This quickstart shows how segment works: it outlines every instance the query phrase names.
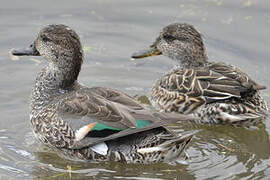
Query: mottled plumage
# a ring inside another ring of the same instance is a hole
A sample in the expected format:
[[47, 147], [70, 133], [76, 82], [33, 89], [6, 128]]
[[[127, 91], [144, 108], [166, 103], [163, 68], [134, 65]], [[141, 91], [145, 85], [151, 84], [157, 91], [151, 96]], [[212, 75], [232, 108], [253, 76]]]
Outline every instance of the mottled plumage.
[[205, 48], [200, 33], [192, 26], [188, 24], [183, 24], [175, 23], [165, 27], [153, 45], [151, 45], [149, 50], [146, 50], [133, 54], [133, 58], [141, 58], [149, 56], [158, 55], [162, 54], [176, 61], [179, 65], [173, 70], [156, 81], [152, 89], [151, 96], [154, 103], [160, 108], [166, 112], [178, 112], [182, 114], [192, 114], [200, 118], [198, 122], [202, 123], [221, 124], [230, 124], [237, 125], [241, 124], [250, 125], [254, 125], [260, 122], [268, 113], [267, 105], [263, 99], [259, 94], [259, 91], [265, 89], [266, 87], [258, 84], [254, 81], [246, 74], [234, 66], [219, 62], [209, 62], [207, 57]]
[[175, 134], [165, 127], [163, 125], [181, 120], [187, 120], [191, 117], [184, 115], [180, 117], [176, 114], [162, 113], [150, 111], [146, 109], [138, 103], [131, 97], [120, 91], [108, 88], [98, 87], [90, 88], [80, 85], [77, 80], [83, 60], [83, 54], [81, 44], [78, 35], [68, 27], [64, 25], [50, 25], [43, 28], [34, 42], [29, 48], [21, 50], [13, 50], [13, 55], [41, 55], [48, 61], [48, 65], [38, 74], [31, 96], [30, 113], [30, 118], [32, 127], [37, 138], [46, 144], [57, 149], [74, 158], [89, 160], [110, 160], [128, 162], [149, 163], [173, 160], [178, 157], [190, 141], [192, 136], [195, 132], [186, 133], [186, 135]]

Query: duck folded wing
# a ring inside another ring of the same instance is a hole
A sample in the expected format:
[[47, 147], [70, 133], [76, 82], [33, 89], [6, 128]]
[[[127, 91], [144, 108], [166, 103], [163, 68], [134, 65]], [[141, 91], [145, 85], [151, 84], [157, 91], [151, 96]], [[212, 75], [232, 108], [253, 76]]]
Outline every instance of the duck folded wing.
[[145, 108], [137, 102], [134, 98], [130, 96], [125, 93], [114, 89], [101, 87], [94, 87], [90, 89], [92, 90], [91, 91], [101, 96], [110, 101], [112, 101], [126, 106], [132, 109], [137, 110], [141, 110]]
[[221, 81], [220, 78], [218, 83], [222, 84], [223, 83], [230, 85], [230, 80], [232, 83], [232, 79], [233, 80], [241, 84], [241, 86], [245, 87], [247, 91], [250, 90], [261, 90], [266, 89], [266, 86], [265, 86], [258, 84], [250, 78], [247, 74], [243, 72], [238, 68], [234, 66], [223, 63], [212, 63], [209, 67], [209, 69], [213, 71], [222, 75], [227, 78], [227, 81]]
[[[89, 121], [89, 123], [97, 122], [113, 128], [121, 129], [132, 128], [136, 127], [136, 121], [134, 117], [129, 113], [129, 108], [117, 103], [109, 100], [99, 95], [94, 92], [85, 90], [81, 90], [68, 97], [68, 98], [61, 102], [60, 111], [64, 116], [74, 116], [81, 117], [85, 121]], [[77, 119], [73, 121], [75, 121], [79, 118], [75, 118]], [[75, 123], [77, 122], [72, 122]]]
[[[216, 63], [206, 67], [202, 68], [198, 68], [179, 70], [175, 70], [160, 79], [158, 83], [153, 89], [154, 92], [159, 91], [166, 94], [176, 93], [183, 102], [187, 102], [189, 100], [190, 104], [195, 103], [199, 104], [210, 103], [217, 101], [224, 100], [234, 97], [239, 98], [255, 91], [265, 89], [265, 87], [258, 84], [249, 78], [247, 75], [236, 68], [222, 63]], [[153, 97], [155, 100], [155, 94], [159, 93], [154, 93]]]
[[220, 100], [224, 100], [232, 97], [239, 98], [243, 98], [248, 95], [252, 95], [256, 91], [260, 90], [265, 89], [265, 86], [261, 86], [251, 79], [250, 79], [248, 75], [244, 73], [239, 69], [233, 66], [222, 63], [215, 63], [210, 65], [208, 70], [204, 70], [208, 73], [209, 79], [207, 76], [203, 78], [203, 72], [198, 71], [197, 74], [200, 84], [203, 88], [203, 94], [206, 98], [206, 103], [214, 102]]
[[[180, 114], [156, 112], [145, 109], [129, 96], [119, 91], [118, 92], [111, 89], [102, 88], [100, 89], [83, 89], [78, 91], [61, 102], [61, 105], [59, 106], [60, 116], [71, 128], [75, 133], [75, 142], [68, 148], [77, 149], [85, 147], [116, 138], [160, 127], [166, 124], [195, 119], [195, 117]], [[113, 92], [114, 92], [113, 96], [108, 94]]]
[[76, 141], [71, 145], [68, 147], [71, 149], [79, 149], [95, 145], [107, 141], [134, 134], [157, 128], [163, 128], [165, 132], [166, 131], [169, 132], [172, 134], [174, 133], [169, 131], [167, 128], [161, 126], [160, 123], [153, 123], [148, 126], [140, 128], [132, 129], [126, 129], [121, 131], [117, 131], [106, 136], [100, 136], [98, 137], [93, 134], [98, 132], [92, 132], [87, 135], [82, 139], [78, 141]]

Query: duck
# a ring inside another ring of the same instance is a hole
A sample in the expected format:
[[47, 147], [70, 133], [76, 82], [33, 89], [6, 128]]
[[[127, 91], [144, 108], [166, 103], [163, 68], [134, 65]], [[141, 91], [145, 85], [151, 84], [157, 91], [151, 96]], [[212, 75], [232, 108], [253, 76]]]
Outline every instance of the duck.
[[43, 27], [40, 31], [38, 36], [30, 46], [26, 48], [12, 50], [12, 54], [16, 56], [41, 56], [46, 60], [47, 64], [37, 76], [32, 91], [30, 98], [30, 123], [35, 136], [38, 140], [69, 158], [76, 160], [95, 161], [113, 161], [129, 163], [138, 163], [147, 164], [159, 162], [169, 162], [178, 158], [190, 142], [193, 136], [197, 131], [190, 131], [181, 133], [176, 133], [168, 128], [166, 125], [178, 121], [187, 121], [194, 118], [186, 115], [180, 116], [175, 114], [158, 112], [148, 109], [139, 103], [131, 96], [121, 91], [115, 89], [104, 87], [92, 87], [90, 88], [79, 83], [77, 79], [80, 72], [84, 57], [81, 43], [78, 34], [68, 26], [61, 24], [53, 24]]
[[194, 26], [187, 23], [172, 23], [163, 28], [156, 40], [150, 47], [136, 52], [131, 55], [133, 59], [145, 58], [151, 56], [163, 55], [174, 61], [177, 65], [168, 73], [159, 78], [154, 84], [151, 93], [151, 100], [155, 106], [164, 112], [176, 112], [180, 114], [189, 114], [199, 118], [194, 122], [201, 124], [219, 124], [250, 127], [261, 123], [269, 114], [267, 104], [260, 94], [261, 90], [267, 89], [266, 87], [257, 83], [253, 80], [245, 73], [235, 66], [222, 62], [209, 61], [201, 34], [196, 30]]

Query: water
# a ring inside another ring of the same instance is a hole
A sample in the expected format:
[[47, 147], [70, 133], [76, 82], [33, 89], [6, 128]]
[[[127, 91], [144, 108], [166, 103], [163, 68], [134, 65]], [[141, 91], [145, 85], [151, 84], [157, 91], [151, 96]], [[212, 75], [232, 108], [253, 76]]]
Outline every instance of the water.
[[[220, 127], [199, 126], [193, 127], [175, 127], [176, 130], [203, 129], [195, 137], [187, 150], [190, 157], [185, 165], [180, 164], [172, 165], [163, 163], [152, 165], [130, 165], [112, 162], [94, 163], [74, 162], [61, 157], [46, 147], [37, 143], [34, 138], [29, 125], [29, 95], [36, 75], [45, 64], [41, 57], [23, 57], [16, 61], [9, 58], [8, 51], [12, 48], [29, 46], [42, 26], [51, 23], [64, 23], [76, 30], [80, 36], [86, 53], [85, 60], [79, 79], [83, 84], [90, 86], [105, 86], [119, 89], [131, 94], [148, 95], [152, 85], [156, 79], [173, 67], [173, 63], [164, 57], [156, 57], [135, 61], [130, 61], [130, 55], [134, 52], [151, 44], [163, 26], [173, 22], [187, 22], [193, 24], [204, 36], [210, 59], [228, 62], [239, 67], [260, 83], [270, 87], [269, 70], [270, 63], [269, 58], [270, 40], [269, 36], [270, 20], [270, 1], [264, 0], [259, 1], [253, 0], [226, 1], [218, 0], [174, 0], [169, 1], [159, 0], [137, 1], [83, 0], [79, 1], [65, 0], [60, 1], [48, 0], [44, 1], [36, 0], [11, 0], [1, 2], [0, 13], [0, 79], [1, 83], [0, 106], [1, 113], [0, 130], [0, 179], [135, 179], [202, 179], [270, 179], [270, 144], [269, 140], [270, 126], [269, 118], [260, 126], [256, 129], [235, 128], [226, 126]], [[262, 92], [269, 105], [270, 103], [270, 88]], [[71, 173], [66, 171], [71, 168]]]

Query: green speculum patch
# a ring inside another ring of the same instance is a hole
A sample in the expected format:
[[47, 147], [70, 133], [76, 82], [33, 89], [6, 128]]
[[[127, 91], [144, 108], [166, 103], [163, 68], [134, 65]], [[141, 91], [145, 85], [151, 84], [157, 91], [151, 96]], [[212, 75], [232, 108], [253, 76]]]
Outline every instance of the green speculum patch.
[[[112, 127], [101, 123], [97, 123], [91, 130], [91, 131], [96, 130], [98, 131], [108, 129], [112, 130], [116, 130], [120, 131], [124, 130], [124, 129]], [[137, 124], [136, 128], [141, 128], [146, 126], [150, 124], [150, 121], [148, 120], [136, 120], [136, 124]]]

